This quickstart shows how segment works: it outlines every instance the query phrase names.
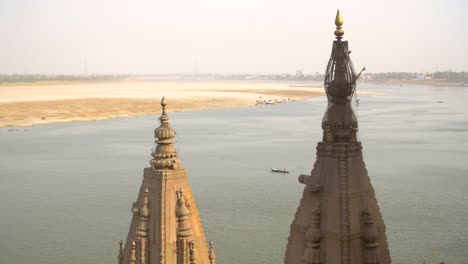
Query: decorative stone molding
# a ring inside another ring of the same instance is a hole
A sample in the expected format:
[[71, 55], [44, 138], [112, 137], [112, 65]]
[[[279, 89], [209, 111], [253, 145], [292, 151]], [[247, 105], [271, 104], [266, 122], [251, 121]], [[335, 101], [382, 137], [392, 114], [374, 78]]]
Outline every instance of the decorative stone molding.
[[130, 258], [129, 261], [130, 259], [130, 264], [136, 264], [136, 245], [135, 241], [132, 241], [131, 250]]
[[306, 244], [306, 250], [305, 248], [303, 259], [306, 264], [321, 264], [320, 247], [320, 243], [322, 238], [322, 234], [320, 228], [320, 202], [317, 202], [315, 209], [313, 210], [311, 218], [312, 222], [310, 226], [307, 230], [305, 234]]
[[177, 235], [178, 239], [183, 239], [189, 237], [191, 234], [191, 225], [189, 220], [189, 216], [190, 212], [185, 203], [185, 201], [182, 188], [181, 188], [176, 192], [177, 198], [177, 204], [176, 213], [178, 225], [177, 228]]
[[363, 229], [364, 251], [364, 259], [365, 257], [364, 264], [380, 264], [378, 258], [377, 249], [379, 245], [377, 241], [378, 239], [378, 231], [375, 225], [372, 215], [369, 210], [370, 209], [365, 209], [362, 214], [362, 219], [364, 228]]
[[213, 241], [210, 241], [210, 247], [208, 252], [209, 256], [209, 260], [210, 264], [216, 264], [216, 257], [214, 248]]
[[190, 264], [196, 264], [197, 262], [196, 263], [195, 248], [195, 242], [193, 239], [191, 242], [190, 240], [189, 247], [189, 256]]

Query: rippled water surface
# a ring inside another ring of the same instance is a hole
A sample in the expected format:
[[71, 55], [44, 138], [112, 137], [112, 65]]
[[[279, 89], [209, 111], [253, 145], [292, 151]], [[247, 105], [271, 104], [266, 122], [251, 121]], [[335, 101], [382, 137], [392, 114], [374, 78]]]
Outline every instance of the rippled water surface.
[[[156, 115], [94, 122], [52, 124], [11, 131], [7, 128], [0, 129], [0, 263], [75, 264], [115, 263], [119, 240], [126, 236], [131, 215], [130, 209], [141, 183], [143, 169], [148, 163], [153, 142], [153, 130], [158, 124]], [[207, 238], [215, 241], [218, 263], [282, 263], [289, 227], [299, 202], [303, 186], [296, 181], [299, 174], [310, 172], [315, 158], [315, 143], [322, 138], [320, 124], [325, 105], [325, 97], [299, 102], [261, 107], [196, 111], [170, 114], [171, 122], [178, 134], [176, 143], [184, 166], [188, 168], [189, 177], [201, 215]], [[387, 232], [393, 263], [421, 263], [424, 256], [430, 261], [433, 248], [437, 250], [438, 258], [454, 264], [467, 264], [468, 255], [468, 88], [453, 87], [391, 86], [361, 85], [360, 89], [386, 93], [382, 95], [359, 95], [360, 105], [357, 111], [360, 124], [360, 138], [363, 143], [365, 160], [387, 227]], [[270, 167], [286, 168], [292, 172], [288, 175], [270, 174]]]

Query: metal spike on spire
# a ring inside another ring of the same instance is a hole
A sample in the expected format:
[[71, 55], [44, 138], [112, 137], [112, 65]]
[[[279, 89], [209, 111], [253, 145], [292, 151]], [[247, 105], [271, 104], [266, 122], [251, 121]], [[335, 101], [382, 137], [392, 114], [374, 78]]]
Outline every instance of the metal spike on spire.
[[341, 40], [343, 35], [344, 35], [344, 30], [342, 28], [343, 22], [343, 18], [341, 14], [339, 9], [338, 8], [335, 20], [336, 29], [334, 33], [337, 39], [337, 40]]

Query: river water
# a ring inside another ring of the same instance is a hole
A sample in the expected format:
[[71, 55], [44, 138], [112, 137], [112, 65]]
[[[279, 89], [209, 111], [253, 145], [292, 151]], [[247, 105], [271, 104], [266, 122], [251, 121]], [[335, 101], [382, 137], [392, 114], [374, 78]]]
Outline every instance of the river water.
[[[143, 167], [147, 167], [153, 145], [153, 130], [158, 126], [157, 115], [92, 122], [79, 122], [41, 125], [12, 131], [8, 128], [0, 128], [0, 263], [75, 264], [116, 263], [118, 241], [125, 238], [131, 216], [130, 209], [141, 183]], [[207, 238], [215, 241], [218, 263], [282, 263], [290, 225], [299, 202], [303, 186], [296, 181], [299, 174], [310, 172], [315, 159], [315, 145], [321, 138], [320, 124], [326, 102], [324, 96], [307, 100], [276, 105], [229, 109], [219, 109], [171, 113], [170, 122], [177, 132], [177, 145], [183, 166], [188, 168], [189, 177], [202, 219]], [[468, 255], [468, 88], [454, 87], [394, 86], [360, 85], [359, 89], [385, 93], [381, 95], [359, 95], [360, 103], [357, 113], [360, 124], [360, 139], [363, 143], [365, 160], [387, 228], [387, 233], [393, 263], [421, 263], [425, 255], [429, 264], [434, 249], [438, 258], [452, 264], [467, 264]], [[286, 168], [292, 172], [287, 175], [269, 173], [271, 167]]]

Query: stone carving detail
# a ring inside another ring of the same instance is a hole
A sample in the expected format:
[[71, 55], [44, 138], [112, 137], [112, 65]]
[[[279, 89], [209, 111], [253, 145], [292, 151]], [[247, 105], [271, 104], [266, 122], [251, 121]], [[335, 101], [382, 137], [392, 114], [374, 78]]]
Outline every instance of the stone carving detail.
[[349, 207], [348, 178], [346, 172], [347, 168], [346, 167], [346, 160], [341, 158], [339, 162], [341, 167], [339, 168], [340, 174], [340, 205], [341, 211], [340, 215], [341, 219], [342, 241], [343, 241], [342, 246], [342, 264], [349, 264], [350, 246], [350, 230], [349, 213], [350, 215]]
[[380, 264], [378, 258], [377, 249], [379, 245], [377, 241], [378, 239], [378, 231], [375, 225], [372, 215], [368, 209], [364, 209], [363, 214], [362, 213], [364, 229], [363, 227], [364, 253], [364, 264]]
[[216, 264], [216, 259], [215, 252], [213, 244], [213, 241], [210, 241], [210, 247], [208, 252], [209, 256], [209, 260], [210, 264]]
[[162, 264], [166, 263], [165, 255], [166, 249], [166, 218], [164, 217], [166, 214], [166, 185], [167, 187], [166, 179], [162, 179], [161, 183], [160, 204], [160, 217], [161, 215], [160, 224], [160, 245], [161, 249], [160, 254], [160, 264]]
[[189, 247], [189, 254], [190, 264], [196, 264], [197, 262], [196, 263], [195, 250], [195, 242], [193, 239], [191, 242], [190, 240]]
[[131, 251], [130, 258], [130, 264], [136, 264], [136, 245], [135, 241], [132, 241]]
[[176, 192], [177, 198], [177, 206], [176, 213], [178, 225], [177, 228], [177, 237], [180, 238], [185, 238], [190, 236], [191, 234], [191, 227], [189, 219], [189, 215], [190, 213], [185, 203], [185, 200], [183, 194], [183, 189], [181, 188]]
[[135, 207], [136, 203], [134, 203], [134, 207], [132, 208], [132, 212], [140, 217], [139, 218], [137, 229], [136, 237], [138, 242], [139, 262], [142, 264], [146, 264], [147, 262], [148, 251], [149, 231], [149, 219], [150, 215], [149, 210], [149, 202], [148, 193], [149, 191], [146, 187], [143, 200], [143, 206], [140, 208]]
[[176, 192], [177, 200], [176, 214], [177, 218], [177, 264], [188, 264], [189, 258], [189, 254], [191, 243], [189, 240], [192, 234], [192, 228], [189, 219], [190, 212], [185, 203], [182, 187]]
[[320, 251], [320, 244], [322, 237], [322, 233], [320, 229], [320, 204], [321, 203], [317, 202], [316, 206], [312, 213], [312, 222], [310, 226], [307, 230], [305, 234], [306, 244], [306, 250], [305, 248], [303, 259], [306, 264], [321, 264]]
[[298, 181], [301, 183], [306, 185], [304, 189], [312, 193], [319, 193], [321, 189], [321, 185], [319, 183], [319, 179], [318, 175], [314, 174], [314, 170], [313, 172], [312, 170], [311, 175], [302, 174], [298, 177]]

